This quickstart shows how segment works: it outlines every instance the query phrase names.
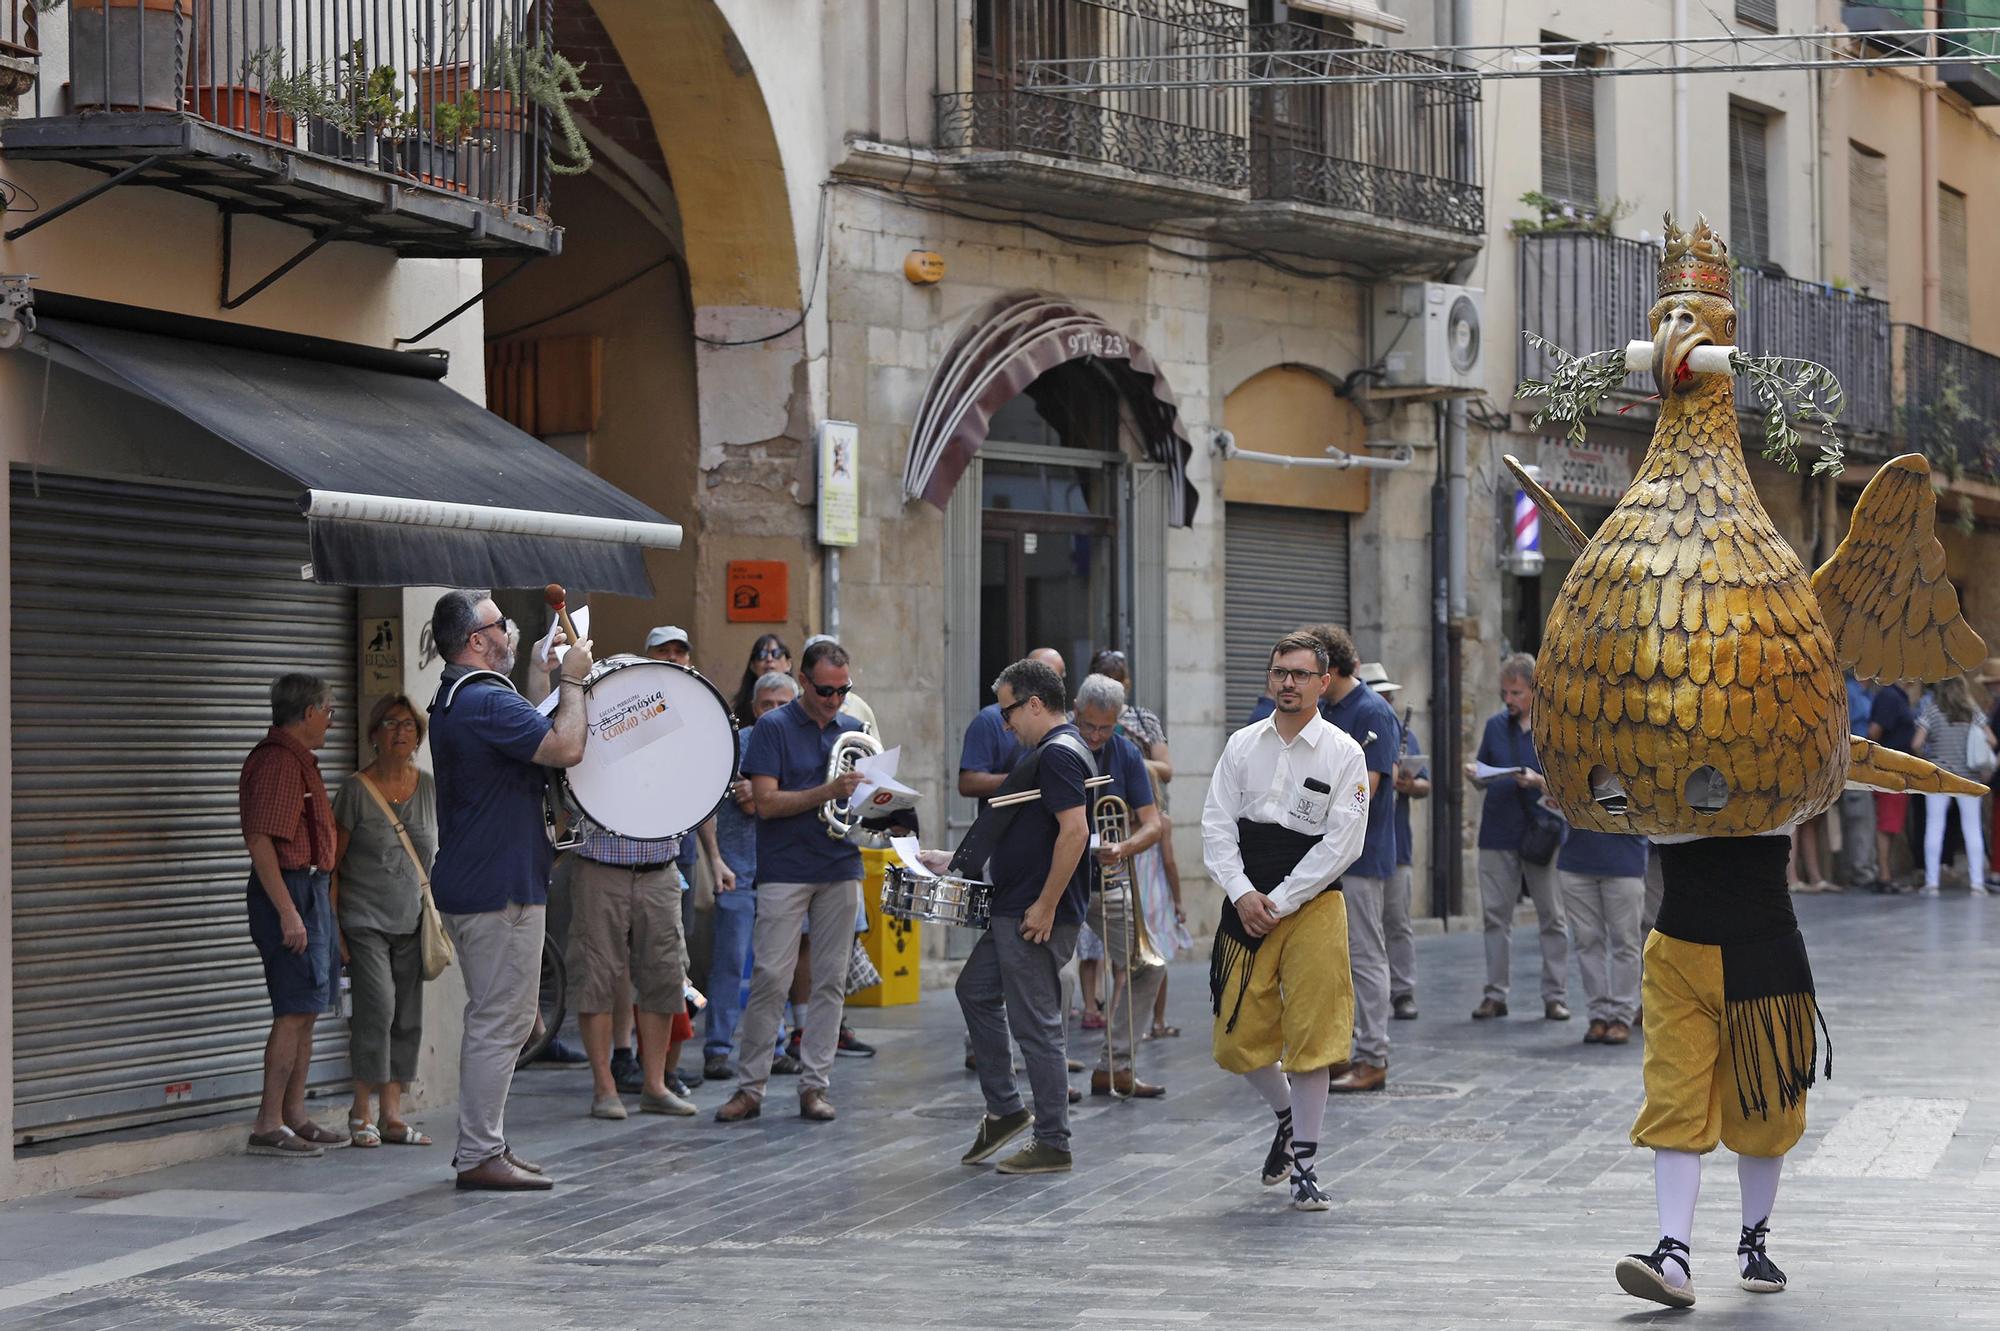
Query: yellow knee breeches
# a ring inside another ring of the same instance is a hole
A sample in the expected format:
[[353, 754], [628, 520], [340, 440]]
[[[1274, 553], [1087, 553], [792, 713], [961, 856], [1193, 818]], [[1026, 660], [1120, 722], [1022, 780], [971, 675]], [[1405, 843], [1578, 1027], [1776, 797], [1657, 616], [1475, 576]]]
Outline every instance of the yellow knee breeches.
[[[1707, 1154], [1720, 1142], [1741, 1155], [1767, 1157], [1784, 1155], [1799, 1141], [1805, 1126], [1805, 1096], [1801, 1090], [1788, 1108], [1782, 1104], [1776, 1058], [1741, 1058], [1725, 1014], [1722, 949], [1665, 936], [1655, 931], [1645, 944], [1642, 992], [1645, 1044], [1643, 1070], [1646, 1099], [1630, 1135], [1634, 1146]], [[1766, 1109], [1745, 1111], [1745, 1101]]]
[[[1308, 1072], [1347, 1060], [1351, 1056], [1354, 1008], [1345, 895], [1338, 891], [1326, 891], [1280, 922], [1253, 956], [1235, 960], [1226, 979], [1221, 1013], [1215, 1019], [1213, 1050], [1216, 1063], [1226, 1071], [1241, 1074], [1281, 1060], [1289, 1071]], [[1251, 966], [1248, 986], [1237, 1006], [1237, 968]]]

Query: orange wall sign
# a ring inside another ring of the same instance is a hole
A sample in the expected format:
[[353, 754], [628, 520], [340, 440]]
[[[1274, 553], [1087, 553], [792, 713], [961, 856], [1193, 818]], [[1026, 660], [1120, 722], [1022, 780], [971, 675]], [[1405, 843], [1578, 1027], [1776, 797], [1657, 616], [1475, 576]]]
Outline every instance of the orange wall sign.
[[788, 618], [788, 564], [783, 561], [728, 561], [726, 573], [727, 618], [731, 622], [785, 622]]

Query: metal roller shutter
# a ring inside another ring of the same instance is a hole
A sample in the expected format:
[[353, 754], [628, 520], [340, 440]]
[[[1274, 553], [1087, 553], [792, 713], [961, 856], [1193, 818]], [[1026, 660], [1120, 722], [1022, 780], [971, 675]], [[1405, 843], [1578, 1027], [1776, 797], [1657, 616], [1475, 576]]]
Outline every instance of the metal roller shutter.
[[1281, 637], [1302, 625], [1327, 622], [1345, 626], [1349, 618], [1348, 515], [1344, 513], [1233, 503], [1225, 511], [1225, 656], [1229, 727], [1240, 726], [1264, 691], [1270, 648]]
[[[242, 758], [268, 727], [268, 682], [286, 670], [317, 672], [334, 682], [337, 716], [320, 761], [330, 788], [351, 769], [355, 745], [355, 610], [350, 590], [301, 581], [306, 524], [285, 501], [15, 472], [11, 493], [12, 592], [14, 1133], [18, 1142], [202, 1113], [256, 1098], [269, 1013], [259, 962], [247, 936], [244, 895], [249, 865], [237, 825], [236, 782]], [[345, 1022], [321, 1019], [310, 1080], [317, 1087], [344, 1081], [347, 1071]]]

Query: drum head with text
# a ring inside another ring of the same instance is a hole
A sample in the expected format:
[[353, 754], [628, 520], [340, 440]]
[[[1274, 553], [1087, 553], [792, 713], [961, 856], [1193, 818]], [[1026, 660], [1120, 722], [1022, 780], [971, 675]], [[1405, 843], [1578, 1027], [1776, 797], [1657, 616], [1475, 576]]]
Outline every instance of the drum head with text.
[[632, 839], [653, 840], [682, 835], [699, 826], [720, 804], [736, 774], [736, 728], [726, 703], [712, 684], [689, 667], [622, 654], [595, 665], [585, 687], [584, 706], [588, 731], [583, 759], [564, 773], [572, 799], [590, 820], [606, 830]]

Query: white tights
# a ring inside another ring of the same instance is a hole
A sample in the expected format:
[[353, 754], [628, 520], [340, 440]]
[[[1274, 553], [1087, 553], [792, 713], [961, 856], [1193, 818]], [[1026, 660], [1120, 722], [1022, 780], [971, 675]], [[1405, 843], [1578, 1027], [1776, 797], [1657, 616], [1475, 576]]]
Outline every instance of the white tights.
[[[1689, 1152], [1656, 1150], [1654, 1161], [1657, 1209], [1661, 1233], [1691, 1247], [1692, 1222], [1700, 1187], [1701, 1156]], [[1768, 1221], [1774, 1205], [1784, 1157], [1737, 1157], [1743, 1227], [1752, 1227]], [[1684, 1283], [1684, 1276], [1677, 1262], [1664, 1262], [1664, 1275], [1668, 1283], [1677, 1287]]]

